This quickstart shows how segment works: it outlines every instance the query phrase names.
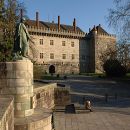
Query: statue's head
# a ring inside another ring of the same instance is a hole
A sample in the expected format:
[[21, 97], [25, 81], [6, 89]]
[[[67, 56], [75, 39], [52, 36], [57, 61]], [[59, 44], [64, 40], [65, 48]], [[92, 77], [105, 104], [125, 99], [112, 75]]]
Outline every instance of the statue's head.
[[26, 19], [23, 17], [21, 20], [22, 23], [24, 23]]

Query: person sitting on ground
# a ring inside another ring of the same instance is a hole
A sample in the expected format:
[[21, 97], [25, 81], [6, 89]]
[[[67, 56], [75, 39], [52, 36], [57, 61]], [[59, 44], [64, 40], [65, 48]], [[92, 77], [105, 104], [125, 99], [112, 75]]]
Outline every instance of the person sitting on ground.
[[86, 102], [85, 100], [85, 108], [86, 110], [90, 110], [90, 112], [92, 112], [91, 103], [88, 99]]

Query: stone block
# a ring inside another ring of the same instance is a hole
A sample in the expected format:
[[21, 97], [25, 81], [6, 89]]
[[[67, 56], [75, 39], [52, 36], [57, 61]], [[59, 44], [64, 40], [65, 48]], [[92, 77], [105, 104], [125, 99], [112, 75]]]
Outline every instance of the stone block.
[[27, 71], [19, 70], [21, 71], [15, 71], [15, 74], [16, 78], [21, 78], [22, 79], [27, 78]]
[[13, 62], [6, 62], [6, 68], [8, 71], [12, 71], [13, 69]]
[[29, 81], [28, 82], [29, 86], [33, 84], [33, 79], [31, 78], [27, 80]]
[[33, 68], [33, 62], [32, 64], [31, 62], [27, 64], [27, 70], [31, 70], [32, 72]]
[[8, 87], [15, 87], [13, 86], [17, 87], [28, 86], [28, 83], [23, 79], [15, 79], [11, 78], [13, 79], [6, 79], [7, 88]]
[[24, 87], [16, 87], [16, 94], [24, 94], [25, 92]]
[[28, 82], [27, 82], [26, 78], [24, 79], [14, 79], [14, 84], [17, 88], [17, 86], [23, 86], [21, 85], [25, 86], [28, 86]]
[[23, 71], [27, 70], [27, 66], [26, 61], [25, 63], [22, 59], [21, 61], [14, 62], [13, 65], [13, 70], [16, 71], [17, 70], [18, 71], [22, 70]]
[[14, 113], [15, 117], [25, 117], [25, 111], [20, 111], [22, 110], [17, 111], [19, 110], [14, 110]]
[[20, 103], [15, 103], [15, 110], [22, 110], [22, 104]]
[[42, 122], [42, 126], [46, 126], [48, 123], [48, 119], [46, 118], [47, 119], [43, 119]]
[[34, 110], [35, 109], [28, 109], [30, 110], [25, 110], [25, 116], [29, 116], [33, 114]]
[[14, 71], [7, 71], [7, 73], [6, 78], [9, 79], [14, 79], [16, 76]]
[[30, 100], [30, 96], [28, 94], [20, 95], [22, 94], [19, 95], [15, 95], [14, 98], [16, 103], [19, 102], [25, 102]]
[[33, 123], [28, 124], [28, 130], [34, 130], [35, 126], [35, 123], [31, 122]]
[[44, 129], [45, 130], [51, 130], [52, 128], [51, 124], [49, 124], [43, 127]]
[[40, 128], [42, 124], [41, 124], [40, 120], [36, 122], [35, 123], [35, 129], [36, 129]]
[[14, 87], [10, 88], [6, 88], [9, 92], [9, 94], [16, 94], [16, 88]]
[[7, 83], [7, 87], [14, 87], [15, 85], [15, 79], [13, 79], [9, 78], [9, 80], [7, 77], [6, 81]]
[[30, 88], [29, 87], [25, 87], [25, 94], [28, 94], [30, 92]]
[[33, 87], [31, 87], [30, 86], [29, 91], [30, 94], [33, 93]]
[[[28, 130], [28, 126], [25, 124], [23, 125], [15, 125], [14, 130]], [[32, 128], [32, 130], [33, 130], [33, 129]]]
[[0, 88], [2, 88], [6, 86], [7, 82], [7, 80], [5, 79], [0, 79]]
[[27, 101], [23, 103], [22, 102], [21, 109], [24, 110], [29, 110], [30, 109], [30, 105], [31, 105], [29, 100], [27, 103]]

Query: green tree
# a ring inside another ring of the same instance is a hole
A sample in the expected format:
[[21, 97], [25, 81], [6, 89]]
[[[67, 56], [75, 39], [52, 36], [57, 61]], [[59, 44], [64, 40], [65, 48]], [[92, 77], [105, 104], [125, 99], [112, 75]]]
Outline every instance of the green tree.
[[7, 61], [11, 60], [12, 56], [10, 55], [12, 55], [12, 51], [13, 47], [14, 39], [15, 26], [20, 17], [19, 12], [19, 11], [21, 8], [25, 10], [24, 4], [19, 2], [20, 1], [14, 0], [0, 0], [0, 61]]

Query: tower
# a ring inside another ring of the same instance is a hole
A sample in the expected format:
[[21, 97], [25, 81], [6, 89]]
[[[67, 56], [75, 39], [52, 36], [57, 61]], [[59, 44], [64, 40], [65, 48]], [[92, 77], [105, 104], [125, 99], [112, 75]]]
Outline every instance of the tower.
[[102, 59], [101, 59], [104, 53], [106, 53], [106, 50], [110, 49], [108, 48], [113, 48], [113, 49], [115, 48], [116, 38], [114, 35], [111, 35], [104, 30], [101, 26], [100, 23], [98, 26], [94, 26], [92, 30], [90, 30], [87, 36], [88, 41], [90, 46], [89, 45], [90, 49], [90, 63], [89, 61], [90, 65], [89, 63], [90, 69], [90, 71], [94, 73], [97, 72], [95, 73], [99, 73], [103, 72], [103, 63]]

